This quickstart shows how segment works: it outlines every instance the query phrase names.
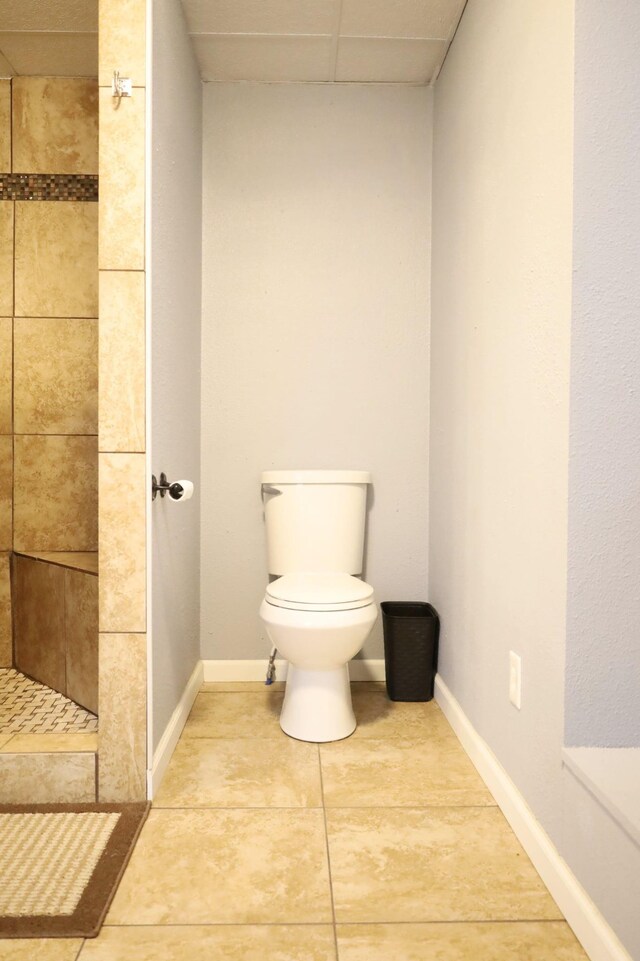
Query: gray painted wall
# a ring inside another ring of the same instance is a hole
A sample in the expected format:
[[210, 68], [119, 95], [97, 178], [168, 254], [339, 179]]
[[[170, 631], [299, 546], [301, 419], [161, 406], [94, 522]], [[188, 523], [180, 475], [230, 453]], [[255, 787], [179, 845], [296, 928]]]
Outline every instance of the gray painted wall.
[[[443, 617], [441, 674], [471, 721], [499, 759], [560, 852], [635, 960], [640, 958], [640, 850], [563, 763], [566, 653], [569, 725], [583, 738], [589, 701], [607, 741], [627, 739], [637, 708], [637, 559], [629, 539], [638, 535], [638, 335], [630, 319], [637, 310], [637, 146], [637, 94], [638, 7], [630, 0], [612, 5], [604, 0], [470, 0], [435, 90], [433, 214], [430, 594]], [[508, 702], [508, 650], [522, 655], [523, 685], [521, 712]], [[604, 666], [611, 656], [633, 677], [635, 685]], [[572, 205], [575, 42], [575, 226]]]
[[571, 368], [571, 413], [569, 495], [569, 555], [566, 697], [566, 740], [569, 745], [612, 747], [640, 747], [640, 153], [640, 6], [636, 0], [618, 0], [613, 6], [603, 0], [577, 0], [576, 9], [574, 231], [574, 269]]
[[[269, 645], [257, 616], [267, 577], [259, 472], [269, 468], [359, 468], [372, 470], [374, 482], [369, 515], [365, 576], [381, 599], [426, 598], [427, 583], [429, 250], [430, 225], [431, 92], [428, 88], [367, 85], [207, 84], [204, 95], [204, 225], [202, 470], [211, 490], [202, 505], [202, 657], [229, 659], [266, 657]], [[368, 657], [383, 656], [380, 623], [363, 649]]]
[[[508, 0], [470, 0], [436, 86], [434, 124], [431, 382], [430, 569], [432, 601], [443, 617], [440, 672], [480, 734], [489, 744], [531, 804], [547, 831], [559, 824], [560, 761], [563, 727], [569, 391], [569, 344], [571, 305], [571, 233], [573, 42], [572, 0], [512, 3]], [[522, 710], [515, 709], [508, 700], [509, 650], [522, 657]]]
[[152, 469], [157, 476], [163, 469], [171, 480], [187, 477], [197, 484], [193, 500], [181, 505], [158, 499], [150, 506], [152, 521], [152, 652], [153, 744], [157, 745], [199, 657], [200, 430], [201, 225], [201, 84], [189, 41], [179, 0], [157, 0], [153, 3], [151, 210], [151, 445]]

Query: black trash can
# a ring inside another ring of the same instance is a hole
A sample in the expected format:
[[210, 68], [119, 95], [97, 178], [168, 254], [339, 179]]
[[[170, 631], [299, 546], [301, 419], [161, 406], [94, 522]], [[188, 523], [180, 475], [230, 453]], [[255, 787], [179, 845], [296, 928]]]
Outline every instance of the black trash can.
[[434, 683], [437, 666], [439, 631], [440, 626], [437, 611], [427, 602], [381, 602], [385, 656], [386, 685], [389, 698], [394, 701], [427, 701], [432, 699], [434, 694]]

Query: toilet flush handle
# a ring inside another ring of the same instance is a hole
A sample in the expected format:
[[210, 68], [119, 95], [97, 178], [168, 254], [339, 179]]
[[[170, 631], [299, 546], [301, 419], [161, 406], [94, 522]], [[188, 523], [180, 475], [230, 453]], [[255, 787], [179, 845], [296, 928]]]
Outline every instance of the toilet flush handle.
[[271, 495], [279, 495], [283, 493], [281, 490], [268, 484], [261, 484], [262, 494], [264, 495], [266, 494]]

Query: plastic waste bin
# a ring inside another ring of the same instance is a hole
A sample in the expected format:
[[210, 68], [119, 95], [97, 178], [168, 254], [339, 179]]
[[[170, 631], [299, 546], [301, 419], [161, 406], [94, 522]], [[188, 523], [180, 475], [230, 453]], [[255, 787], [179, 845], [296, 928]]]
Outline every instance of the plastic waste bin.
[[434, 693], [434, 683], [437, 666], [440, 621], [438, 615], [433, 606], [425, 602], [385, 602], [381, 603], [383, 626], [387, 693], [391, 700], [414, 702], [432, 700]]

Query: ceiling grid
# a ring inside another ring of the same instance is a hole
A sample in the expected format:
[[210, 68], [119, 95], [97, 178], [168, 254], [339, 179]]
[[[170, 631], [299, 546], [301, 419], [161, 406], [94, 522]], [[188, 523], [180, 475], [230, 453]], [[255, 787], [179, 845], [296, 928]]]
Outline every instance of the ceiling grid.
[[[430, 84], [437, 76], [464, 9], [465, 0], [181, 0], [203, 81], [215, 81], [403, 83]], [[95, 76], [97, 72], [98, 25], [98, 0], [0, 0], [0, 76], [24, 75]]]

